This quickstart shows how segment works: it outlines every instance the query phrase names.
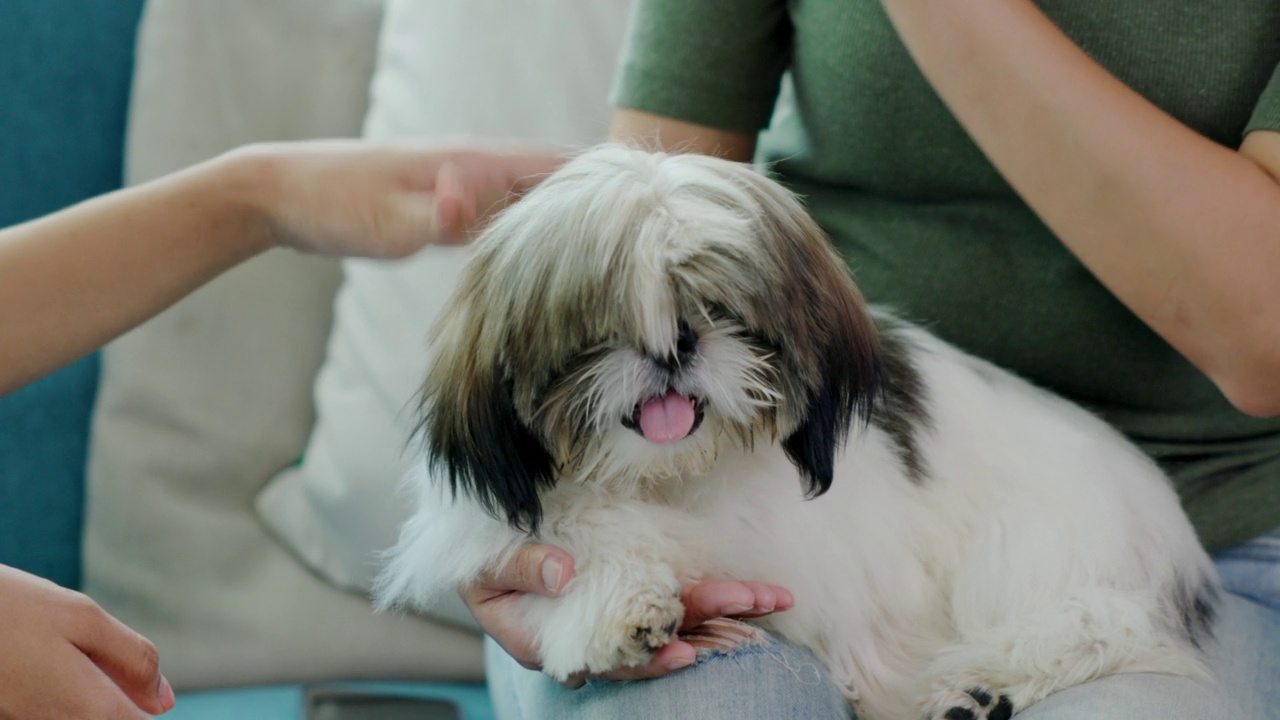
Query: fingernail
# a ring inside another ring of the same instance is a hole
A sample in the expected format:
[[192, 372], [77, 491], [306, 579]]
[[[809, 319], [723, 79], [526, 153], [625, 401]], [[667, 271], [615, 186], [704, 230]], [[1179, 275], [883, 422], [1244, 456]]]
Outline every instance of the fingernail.
[[555, 557], [548, 557], [543, 562], [541, 568], [542, 576], [544, 584], [547, 590], [553, 594], [559, 594], [562, 588], [563, 564], [559, 558]]
[[664, 664], [664, 668], [668, 671], [675, 671], [690, 666], [695, 662], [695, 658], [684, 656], [680, 657], [675, 657], [671, 659]]
[[731, 603], [720, 608], [721, 615], [731, 615], [743, 613], [752, 610], [754, 606], [738, 603]]
[[173, 708], [176, 703], [175, 693], [169, 681], [162, 675], [159, 689], [158, 698], [161, 705], [166, 711]]

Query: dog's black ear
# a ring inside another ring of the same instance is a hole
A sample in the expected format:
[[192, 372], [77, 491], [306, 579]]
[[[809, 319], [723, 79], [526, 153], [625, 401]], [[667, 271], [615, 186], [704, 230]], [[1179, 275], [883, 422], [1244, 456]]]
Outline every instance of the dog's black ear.
[[423, 420], [428, 458], [433, 468], [443, 470], [455, 495], [461, 491], [472, 497], [494, 516], [504, 518], [513, 526], [532, 534], [536, 533], [543, 513], [538, 493], [554, 484], [554, 467], [552, 457], [534, 434], [521, 422], [511, 401], [509, 383], [493, 382], [481, 387], [473, 386], [466, 407], [459, 412], [449, 411], [438, 405]]
[[770, 256], [770, 262], [782, 271], [777, 282], [753, 304], [774, 309], [758, 321], [778, 349], [786, 395], [798, 424], [782, 441], [783, 449], [800, 471], [810, 497], [825, 493], [832, 483], [836, 455], [848, 439], [855, 420], [868, 422], [886, 381], [876, 324], [842, 261], [832, 247], [829, 240], [792, 193], [752, 171], [747, 184], [762, 210], [762, 241]]
[[783, 449], [800, 471], [810, 498], [828, 491], [832, 483], [836, 454], [844, 446], [856, 421], [868, 423], [876, 403], [883, 393], [886, 380], [876, 325], [841, 262], [828, 247], [825, 237], [820, 234], [804, 242], [813, 251], [802, 265], [802, 274], [792, 278], [807, 278], [794, 307], [802, 308], [791, 320], [791, 327], [805, 333], [806, 337], [791, 340], [790, 355], [796, 375], [815, 373], [807, 384], [807, 400], [800, 423], [782, 442]]
[[443, 471], [455, 496], [461, 491], [472, 498], [493, 515], [532, 535], [537, 532], [542, 515], [540, 492], [555, 484], [555, 467], [551, 454], [520, 417], [514, 403], [512, 383], [503, 377], [492, 353], [486, 358], [480, 345], [484, 319], [461, 311], [464, 300], [455, 300], [436, 329], [436, 356], [421, 393], [419, 429], [431, 467]]
[[781, 442], [784, 451], [798, 469], [805, 483], [807, 497], [815, 497], [826, 492], [832, 484], [836, 454], [847, 441], [855, 419], [867, 422], [883, 379], [878, 356], [863, 347], [852, 351], [865, 354], [840, 357], [830, 353], [826, 360], [821, 383], [811, 391], [802, 422]]

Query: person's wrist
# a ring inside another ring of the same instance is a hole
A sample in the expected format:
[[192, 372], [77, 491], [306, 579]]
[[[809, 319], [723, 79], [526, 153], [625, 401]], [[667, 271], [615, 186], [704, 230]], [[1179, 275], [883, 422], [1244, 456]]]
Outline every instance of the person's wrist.
[[275, 210], [278, 204], [281, 157], [262, 146], [253, 145], [240, 148], [225, 154], [214, 160], [210, 166], [216, 187], [214, 191], [222, 198], [228, 219], [240, 226], [235, 238], [243, 244], [245, 252], [250, 255], [261, 253], [280, 244], [276, 228], [277, 222]]

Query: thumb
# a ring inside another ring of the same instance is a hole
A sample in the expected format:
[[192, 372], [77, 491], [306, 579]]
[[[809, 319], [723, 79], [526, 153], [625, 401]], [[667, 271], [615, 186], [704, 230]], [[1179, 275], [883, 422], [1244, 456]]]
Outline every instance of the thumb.
[[574, 560], [567, 552], [553, 546], [536, 544], [524, 545], [501, 569], [494, 573], [489, 584], [504, 589], [551, 597], [558, 596], [574, 574]]
[[158, 651], [151, 642], [104, 611], [98, 610], [78, 630], [72, 640], [76, 647], [97, 666], [141, 709], [152, 714], [165, 713], [174, 706], [174, 694], [171, 686], [160, 672]]

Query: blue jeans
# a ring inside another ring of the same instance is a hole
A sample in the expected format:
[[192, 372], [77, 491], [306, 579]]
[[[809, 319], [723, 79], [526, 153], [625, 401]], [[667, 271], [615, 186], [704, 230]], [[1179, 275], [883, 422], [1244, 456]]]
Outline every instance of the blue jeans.
[[[490, 690], [499, 720], [582, 718], [605, 720], [667, 718], [743, 720], [748, 718], [850, 720], [854, 716], [818, 661], [806, 651], [776, 640], [766, 645], [744, 649], [728, 655], [714, 655], [692, 667], [656, 680], [629, 682], [593, 682], [578, 690], [567, 690], [540, 673], [522, 669], [491, 641], [486, 655]], [[1130, 674], [1109, 677], [1060, 692], [1018, 714], [1019, 720], [1163, 720], [1174, 717], [1201, 720], [1280, 720], [1280, 529], [1271, 534], [1215, 556], [1227, 593], [1221, 606], [1211, 664], [1219, 682], [1212, 686], [1173, 676]]]

